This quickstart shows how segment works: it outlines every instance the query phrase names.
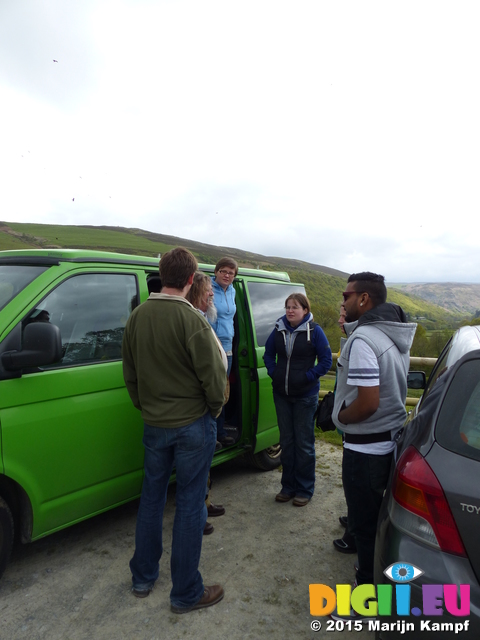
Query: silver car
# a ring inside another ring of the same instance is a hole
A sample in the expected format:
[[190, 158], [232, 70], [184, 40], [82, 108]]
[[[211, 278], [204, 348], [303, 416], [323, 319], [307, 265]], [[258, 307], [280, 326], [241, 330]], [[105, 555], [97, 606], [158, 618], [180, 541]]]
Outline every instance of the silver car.
[[378, 524], [375, 555], [375, 585], [392, 585], [391, 615], [379, 615], [374, 626], [377, 639], [408, 637], [413, 639], [425, 637], [427, 631], [436, 631], [435, 638], [454, 638], [466, 630], [471, 638], [480, 638], [480, 327], [467, 326], [458, 330], [446, 345], [431, 374], [423, 395], [415, 410], [410, 413], [398, 441], [396, 460], [384, 498]]

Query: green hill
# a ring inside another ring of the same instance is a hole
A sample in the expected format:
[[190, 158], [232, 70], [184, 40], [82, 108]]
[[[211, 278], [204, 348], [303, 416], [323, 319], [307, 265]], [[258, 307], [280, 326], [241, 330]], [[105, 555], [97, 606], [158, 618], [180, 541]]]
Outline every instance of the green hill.
[[[340, 335], [336, 324], [339, 309], [348, 274], [330, 267], [279, 257], [265, 256], [229, 247], [216, 246], [134, 228], [36, 224], [0, 222], [0, 250], [39, 248], [71, 248], [92, 249], [152, 256], [156, 256], [180, 245], [189, 248], [201, 263], [215, 263], [222, 255], [231, 255], [242, 266], [271, 270], [288, 271], [292, 281], [304, 283], [311, 302], [315, 318], [325, 330], [335, 350]], [[388, 299], [402, 306], [411, 319], [417, 319], [428, 330], [443, 330], [455, 327], [465, 316], [445, 309], [407, 292], [389, 288]]]

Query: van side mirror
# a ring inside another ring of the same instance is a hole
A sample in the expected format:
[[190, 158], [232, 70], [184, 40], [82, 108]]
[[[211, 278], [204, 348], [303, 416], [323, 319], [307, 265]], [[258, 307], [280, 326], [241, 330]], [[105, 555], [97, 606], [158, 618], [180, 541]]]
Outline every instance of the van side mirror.
[[425, 389], [426, 385], [426, 374], [422, 371], [409, 371], [407, 377], [407, 387], [410, 389]]
[[24, 368], [43, 366], [57, 362], [62, 359], [62, 346], [60, 329], [55, 325], [43, 322], [28, 324], [25, 328], [23, 334], [23, 348], [19, 351], [9, 351], [2, 354], [2, 363], [5, 369], [9, 371], [18, 371]]

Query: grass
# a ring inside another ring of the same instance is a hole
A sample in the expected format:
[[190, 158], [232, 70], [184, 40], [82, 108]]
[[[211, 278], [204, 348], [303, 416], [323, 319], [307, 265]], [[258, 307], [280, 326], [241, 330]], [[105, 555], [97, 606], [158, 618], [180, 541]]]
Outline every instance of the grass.
[[[155, 256], [172, 248], [170, 245], [153, 241], [141, 233], [135, 233], [131, 229], [129, 233], [109, 229], [87, 228], [65, 225], [51, 225], [10, 223], [9, 225], [12, 230], [22, 233], [25, 242], [31, 239], [33, 245], [58, 245], [62, 247], [79, 248], [99, 250], [116, 251]], [[24, 248], [26, 244], [22, 243]]]

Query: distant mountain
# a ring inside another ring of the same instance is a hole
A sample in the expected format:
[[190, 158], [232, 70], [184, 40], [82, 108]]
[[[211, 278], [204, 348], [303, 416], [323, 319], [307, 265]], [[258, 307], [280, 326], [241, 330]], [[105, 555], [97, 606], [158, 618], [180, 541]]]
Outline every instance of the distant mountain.
[[480, 309], [480, 284], [444, 283], [411, 283], [409, 284], [396, 284], [391, 287], [397, 289], [403, 293], [412, 294], [444, 309], [458, 313], [469, 315], [476, 314]]
[[[36, 248], [68, 248], [91, 249], [140, 255], [157, 256], [176, 246], [184, 246], [191, 250], [200, 262], [214, 265], [221, 256], [230, 255], [242, 266], [275, 271], [287, 271], [292, 281], [304, 283], [314, 311], [315, 318], [324, 326], [330, 324], [336, 327], [339, 306], [346, 283], [349, 274], [329, 267], [281, 257], [261, 255], [235, 248], [211, 245], [173, 236], [156, 233], [135, 228], [81, 225], [55, 225], [0, 222], [0, 250]], [[436, 285], [438, 296], [434, 299], [426, 297], [424, 288], [432, 285], [397, 285], [388, 288], [388, 300], [400, 304], [411, 318], [422, 318], [421, 322], [429, 329], [452, 327], [480, 307], [480, 285]], [[468, 295], [462, 294], [462, 306], [456, 296], [456, 288], [479, 287], [474, 303], [471, 299], [470, 306], [466, 306]], [[409, 288], [420, 287], [418, 291]]]

